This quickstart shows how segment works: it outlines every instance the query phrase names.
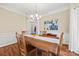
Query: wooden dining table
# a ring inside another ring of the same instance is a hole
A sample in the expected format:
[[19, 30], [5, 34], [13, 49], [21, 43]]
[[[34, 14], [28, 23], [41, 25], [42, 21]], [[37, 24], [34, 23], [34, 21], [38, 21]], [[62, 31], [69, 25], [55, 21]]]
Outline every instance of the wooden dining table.
[[54, 38], [50, 38], [41, 36], [27, 35], [24, 35], [25, 38], [27, 43], [28, 43], [38, 48], [52, 53], [56, 53], [57, 47], [59, 43], [59, 39]]

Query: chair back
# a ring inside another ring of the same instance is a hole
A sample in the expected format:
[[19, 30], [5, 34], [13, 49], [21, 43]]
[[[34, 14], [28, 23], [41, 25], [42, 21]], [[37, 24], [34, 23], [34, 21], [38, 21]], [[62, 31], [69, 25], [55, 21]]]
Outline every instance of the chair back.
[[61, 50], [63, 43], [63, 33], [64, 35], [63, 31], [60, 35], [60, 38], [58, 39], [60, 39], [57, 51], [57, 55], [60, 55]]
[[16, 33], [16, 35], [18, 46], [20, 54], [21, 55], [23, 56], [27, 55], [26, 45], [23, 33], [22, 34]]

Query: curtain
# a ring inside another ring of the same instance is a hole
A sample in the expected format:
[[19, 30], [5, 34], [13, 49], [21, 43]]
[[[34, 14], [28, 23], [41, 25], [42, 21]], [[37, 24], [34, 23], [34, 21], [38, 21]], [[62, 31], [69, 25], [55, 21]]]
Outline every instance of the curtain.
[[70, 35], [69, 46], [69, 50], [76, 52], [78, 52], [79, 50], [79, 39], [78, 34], [79, 36], [78, 30], [79, 32], [79, 8], [71, 8], [70, 13]]

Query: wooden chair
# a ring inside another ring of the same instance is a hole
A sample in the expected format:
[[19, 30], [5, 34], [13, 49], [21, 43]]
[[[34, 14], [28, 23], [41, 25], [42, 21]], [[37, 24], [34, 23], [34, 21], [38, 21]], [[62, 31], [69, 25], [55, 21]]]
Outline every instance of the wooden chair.
[[46, 56], [53, 55], [55, 56], [58, 55], [56, 56], [60, 55], [61, 50], [62, 46], [63, 38], [63, 32], [62, 32], [59, 38], [60, 40], [59, 39], [59, 44], [54, 44], [52, 47], [52, 49], [53, 53], [47, 50], [41, 49], [39, 50], [42, 50], [42, 56]]
[[25, 40], [22, 34], [16, 33], [17, 42], [19, 50], [19, 52], [21, 56], [26, 56], [27, 54], [27, 52]]
[[24, 40], [25, 39], [26, 44], [27, 51], [27, 55], [32, 55], [33, 56], [34, 52], [36, 56], [37, 54], [37, 48], [30, 44], [27, 40], [27, 37], [26, 40], [24, 37], [24, 36], [26, 33], [26, 31], [22, 31], [23, 38]]
[[[63, 44], [63, 31], [60, 35], [59, 40], [59, 44], [52, 46], [53, 55], [58, 56], [60, 55], [62, 46]], [[50, 52], [49, 54], [51, 54]]]
[[27, 41], [26, 43], [26, 39], [24, 37], [24, 32], [25, 34], [24, 30], [21, 34], [17, 33], [16, 34], [17, 41], [19, 50], [20, 55], [24, 56], [28, 55], [29, 56], [33, 53], [37, 54], [36, 53], [36, 48], [32, 49], [29, 49], [33, 47], [34, 46], [29, 45]]
[[60, 39], [60, 40], [57, 51], [57, 55], [60, 55], [61, 50], [63, 43], [63, 34], [65, 33], [62, 32], [59, 39]]

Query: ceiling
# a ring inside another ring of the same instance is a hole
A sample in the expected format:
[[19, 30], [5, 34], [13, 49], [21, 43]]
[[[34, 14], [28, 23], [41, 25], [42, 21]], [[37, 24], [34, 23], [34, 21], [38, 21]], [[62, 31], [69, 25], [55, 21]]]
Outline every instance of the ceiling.
[[0, 3], [0, 6], [2, 6], [9, 9], [9, 8], [13, 10], [15, 10], [21, 13], [22, 14], [29, 15], [37, 13], [36, 12], [41, 15], [46, 14], [50, 12], [54, 11], [61, 8], [68, 7], [69, 5], [69, 3]]

